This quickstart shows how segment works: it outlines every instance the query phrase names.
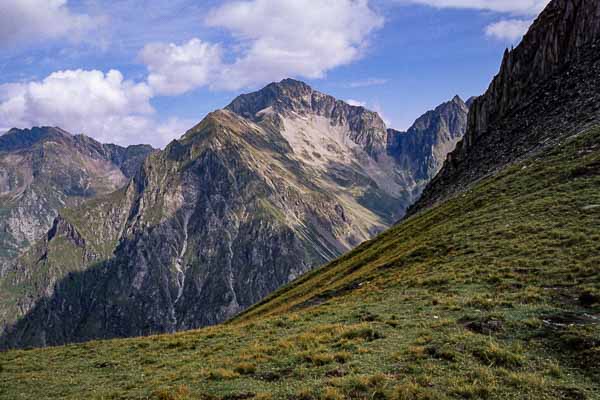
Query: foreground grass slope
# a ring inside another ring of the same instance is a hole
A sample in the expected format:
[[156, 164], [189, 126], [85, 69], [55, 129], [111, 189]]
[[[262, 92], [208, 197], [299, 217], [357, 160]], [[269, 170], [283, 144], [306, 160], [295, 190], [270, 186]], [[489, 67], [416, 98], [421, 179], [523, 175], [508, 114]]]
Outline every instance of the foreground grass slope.
[[0, 354], [0, 399], [66, 398], [71, 399], [346, 399], [438, 399], [461, 398], [512, 399], [600, 399], [600, 129], [591, 129], [542, 154], [512, 166], [444, 204], [409, 219], [338, 260], [295, 281], [226, 325], [185, 333], [135, 339], [107, 341], [38, 350], [12, 351]]

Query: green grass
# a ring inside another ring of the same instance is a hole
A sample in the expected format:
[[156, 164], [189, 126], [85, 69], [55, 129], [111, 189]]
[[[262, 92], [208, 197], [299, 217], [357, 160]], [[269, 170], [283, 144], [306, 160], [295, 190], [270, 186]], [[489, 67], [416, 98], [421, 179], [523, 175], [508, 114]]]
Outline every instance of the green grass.
[[440, 206], [409, 219], [343, 257], [299, 279], [225, 325], [171, 335], [96, 342], [45, 349], [0, 353], [0, 399], [64, 398], [69, 399], [449, 399], [600, 399], [600, 206], [600, 171], [600, 129], [594, 129], [547, 153], [512, 166]]

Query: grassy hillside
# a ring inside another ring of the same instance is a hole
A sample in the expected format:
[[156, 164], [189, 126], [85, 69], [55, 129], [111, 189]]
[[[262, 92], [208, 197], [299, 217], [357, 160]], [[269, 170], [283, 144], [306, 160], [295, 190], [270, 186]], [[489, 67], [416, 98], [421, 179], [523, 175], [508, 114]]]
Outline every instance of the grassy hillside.
[[600, 129], [593, 129], [546, 153], [515, 165], [475, 186], [471, 191], [399, 225], [338, 260], [295, 281], [226, 325], [185, 333], [144, 338], [98, 342], [38, 350], [0, 353], [0, 399], [66, 398], [71, 399], [345, 399], [445, 399], [452, 398], [521, 399], [600, 399]]

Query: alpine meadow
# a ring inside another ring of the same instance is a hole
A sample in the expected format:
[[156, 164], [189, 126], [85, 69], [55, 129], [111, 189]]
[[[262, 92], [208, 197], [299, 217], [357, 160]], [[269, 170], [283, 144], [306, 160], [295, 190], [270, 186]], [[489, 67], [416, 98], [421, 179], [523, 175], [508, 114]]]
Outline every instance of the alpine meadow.
[[600, 0], [439, 1], [433, 0], [277, 0], [153, 1], [2, 0], [0, 14], [0, 100], [0, 166], [0, 399], [295, 400], [387, 399], [406, 400], [479, 399], [600, 400]]

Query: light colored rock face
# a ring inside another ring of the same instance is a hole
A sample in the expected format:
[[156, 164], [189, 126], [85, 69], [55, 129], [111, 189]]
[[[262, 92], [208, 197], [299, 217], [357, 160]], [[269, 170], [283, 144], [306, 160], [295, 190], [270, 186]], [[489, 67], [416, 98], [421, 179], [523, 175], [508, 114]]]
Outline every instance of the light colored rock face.
[[[365, 149], [352, 140], [353, 132], [347, 124], [339, 125], [333, 125], [330, 119], [321, 116], [290, 114], [281, 119], [283, 123], [282, 135], [291, 146], [293, 154], [292, 158], [312, 169], [315, 176], [325, 180], [329, 179], [328, 174], [332, 168], [342, 168], [354, 170], [358, 173], [373, 181], [378, 188], [390, 196], [401, 198], [406, 189], [394, 170], [396, 166], [394, 160], [386, 154], [382, 154], [376, 159], [370, 156]], [[399, 200], [399, 211], [401, 205]]]
[[405, 208], [417, 199], [425, 185], [441, 168], [448, 153], [453, 150], [466, 131], [468, 107], [458, 96], [421, 116], [407, 132], [401, 132], [386, 128], [385, 124], [378, 114], [360, 107], [356, 107], [314, 90], [304, 83], [289, 79], [276, 84], [272, 84], [258, 92], [239, 96], [226, 108], [261, 125], [270, 123], [280, 131], [292, 148], [296, 160], [319, 171], [340, 169], [350, 170], [373, 181], [378, 189], [387, 196], [398, 199], [395, 208], [388, 205], [387, 209], [395, 214], [389, 218], [394, 222], [403, 215]]
[[[4, 345], [47, 345], [98, 338], [133, 336], [195, 328], [224, 321], [315, 266], [321, 265], [373, 237], [398, 219], [412, 199], [418, 185], [411, 169], [404, 169], [398, 155], [412, 161], [407, 148], [400, 152], [396, 135], [405, 135], [430, 148], [422, 152], [434, 158], [439, 143], [447, 143], [443, 135], [456, 127], [443, 115], [434, 111], [423, 126], [408, 133], [388, 132], [380, 116], [361, 107], [354, 107], [311, 89], [301, 82], [287, 80], [235, 100], [227, 108], [210, 114], [181, 138], [148, 158], [127, 188], [106, 199], [100, 198], [71, 211], [63, 212], [55, 234], [23, 259], [20, 269], [54, 271], [58, 276], [68, 270], [80, 272], [71, 280], [58, 285], [51, 298], [27, 303], [28, 315], [5, 335]], [[61, 258], [60, 254], [75, 254], [82, 262], [73, 264]], [[450, 110], [448, 115], [458, 112], [461, 121], [467, 118], [465, 107]], [[53, 280], [33, 277], [36, 287], [43, 287]], [[417, 139], [431, 134], [440, 135], [440, 139]], [[460, 129], [448, 136], [462, 135]], [[433, 125], [447, 128], [428, 129]]]
[[467, 188], [479, 179], [520, 158], [526, 157], [545, 147], [552, 145], [590, 125], [600, 122], [600, 14], [600, 0], [553, 0], [536, 20], [518, 47], [505, 53], [499, 72], [484, 95], [474, 100], [469, 113], [467, 133], [454, 152], [450, 153], [446, 164], [440, 173], [429, 185], [417, 204], [411, 208], [410, 213], [417, 212]]

